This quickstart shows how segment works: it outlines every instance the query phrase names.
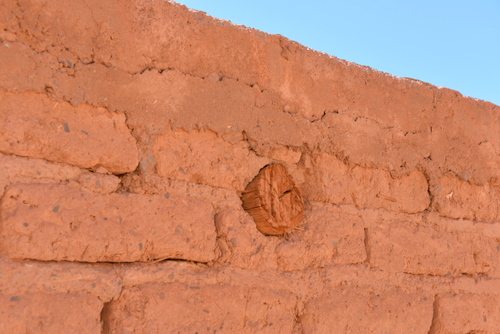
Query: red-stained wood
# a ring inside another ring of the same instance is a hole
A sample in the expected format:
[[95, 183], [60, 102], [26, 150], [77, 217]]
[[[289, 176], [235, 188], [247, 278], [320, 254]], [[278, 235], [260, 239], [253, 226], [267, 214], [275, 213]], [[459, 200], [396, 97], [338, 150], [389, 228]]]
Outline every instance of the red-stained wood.
[[256, 224], [257, 229], [264, 234], [269, 235], [279, 235], [290, 231], [299, 224], [303, 216], [303, 200], [299, 191], [295, 186], [292, 178], [287, 172], [285, 167], [281, 165], [270, 165], [263, 168], [259, 173], [247, 186], [241, 197], [244, 209], [252, 216]]

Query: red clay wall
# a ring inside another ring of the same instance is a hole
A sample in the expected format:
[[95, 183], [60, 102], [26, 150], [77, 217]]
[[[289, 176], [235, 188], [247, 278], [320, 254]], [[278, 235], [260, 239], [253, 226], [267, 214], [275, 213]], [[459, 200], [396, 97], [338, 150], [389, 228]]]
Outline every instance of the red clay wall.
[[[411, 79], [399, 78], [307, 49], [284, 38], [232, 25], [167, 1], [64, 0], [6, 0], [0, 7], [0, 318], [0, 332], [97, 333], [500, 333], [500, 107]], [[283, 236], [266, 236], [256, 230], [252, 217], [241, 207], [240, 193], [264, 165], [272, 163], [286, 165], [305, 201], [305, 216], [298, 228]]]

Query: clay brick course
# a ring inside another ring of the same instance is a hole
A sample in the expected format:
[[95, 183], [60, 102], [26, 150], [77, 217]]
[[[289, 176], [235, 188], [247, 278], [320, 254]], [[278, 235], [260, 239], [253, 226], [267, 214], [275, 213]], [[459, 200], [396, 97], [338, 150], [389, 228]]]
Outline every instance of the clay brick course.
[[[500, 167], [500, 107], [413, 79], [397, 77], [311, 50], [290, 40], [219, 20], [171, 1], [52, 0], [8, 1], [0, 7], [0, 332], [179, 333], [500, 333]], [[242, 204], [242, 192], [265, 165], [282, 164], [303, 199], [301, 221], [285, 234], [263, 235]]]
[[[125, 289], [119, 299], [107, 305], [104, 314], [104, 333], [111, 333], [136, 332], [179, 333], [291, 333], [295, 324], [296, 300], [290, 293], [265, 289], [207, 285], [193, 286], [178, 284], [148, 284]], [[188, 314], [192, 321], [186, 322], [182, 319]]]
[[102, 167], [114, 173], [119, 174], [133, 171], [137, 165], [137, 149], [135, 141], [125, 123], [124, 115], [110, 113], [101, 108], [96, 109], [89, 106], [72, 107], [69, 103], [51, 101], [46, 95], [38, 94], [11, 94], [1, 93], [0, 98], [0, 152], [4, 153], [36, 158], [43, 158], [50, 161], [60, 162], [85, 168], [97, 168]]
[[447, 334], [464, 333], [497, 333], [499, 329], [500, 317], [500, 306], [498, 302], [499, 295], [495, 293], [491, 295], [469, 294], [451, 295], [449, 294], [437, 297], [437, 310], [430, 333], [443, 333]]
[[327, 293], [319, 298], [308, 301], [305, 306], [304, 315], [300, 320], [305, 333], [428, 333], [433, 319], [433, 296], [416, 293], [408, 293], [391, 289], [379, 292], [364, 288], [339, 287], [338, 289]]
[[[309, 211], [305, 218], [304, 226], [292, 236], [288, 240], [284, 240], [276, 246], [276, 250], [278, 265], [279, 269], [284, 271], [301, 270], [308, 268], [321, 268], [330, 264], [352, 264], [364, 262], [367, 258], [365, 243], [365, 233], [363, 222], [359, 217], [338, 212], [336, 212], [328, 207], [322, 207], [319, 205], [313, 210]], [[297, 252], [303, 255], [299, 257], [296, 256]]]
[[430, 203], [427, 180], [423, 174], [417, 171], [413, 171], [409, 174], [398, 178], [391, 177], [390, 173], [382, 170], [372, 169], [356, 166], [350, 168], [333, 155], [319, 154], [308, 167], [308, 181], [306, 194], [316, 201], [325, 201], [336, 204], [353, 204], [360, 208], [383, 208], [396, 211], [412, 213], [420, 212], [426, 209]]
[[7, 189], [1, 204], [1, 218], [3, 223], [2, 242], [5, 251], [12, 259], [31, 259], [47, 261], [120, 262], [146, 261], [169, 258], [205, 262], [212, 260], [215, 256], [215, 231], [211, 204], [205, 201], [188, 197], [169, 196], [126, 194], [95, 195], [88, 191], [60, 185], [17, 185]]
[[158, 174], [165, 177], [172, 178], [210, 185], [214, 187], [243, 190], [245, 186], [269, 160], [264, 158], [258, 157], [250, 150], [248, 144], [241, 139], [233, 144], [229, 143], [212, 132], [187, 132], [182, 130], [168, 131], [166, 134], [158, 138], [154, 150], [157, 163], [156, 168]]
[[438, 210], [440, 214], [446, 217], [457, 219], [462, 218], [478, 221], [485, 221], [489, 222], [496, 221], [500, 215], [500, 187], [497, 185], [491, 185], [488, 183], [484, 185], [473, 185], [464, 180], [460, 180], [456, 178], [448, 177], [444, 177], [439, 180], [440, 192], [437, 200]]
[[37, 159], [21, 157], [13, 155], [5, 155], [0, 153], [0, 168], [2, 168], [2, 174], [0, 174], [0, 196], [5, 190], [6, 186], [18, 183], [30, 183], [35, 182], [40, 184], [45, 183], [49, 183], [70, 182], [77, 183], [86, 188], [97, 193], [105, 194], [115, 192], [119, 187], [121, 182], [119, 178], [113, 175], [94, 173], [87, 170], [64, 164], [49, 162], [43, 159]]
[[370, 264], [383, 270], [416, 274], [452, 276], [459, 274], [474, 274], [477, 266], [474, 257], [474, 244], [472, 238], [465, 233], [444, 233], [431, 227], [415, 225], [411, 222], [405, 221], [381, 221], [376, 227], [368, 228], [368, 239], [370, 254]]
[[35, 294], [0, 294], [0, 332], [5, 333], [101, 333], [101, 321], [100, 316], [103, 304], [98, 298], [84, 295], [64, 294], [48, 294], [39, 293]]

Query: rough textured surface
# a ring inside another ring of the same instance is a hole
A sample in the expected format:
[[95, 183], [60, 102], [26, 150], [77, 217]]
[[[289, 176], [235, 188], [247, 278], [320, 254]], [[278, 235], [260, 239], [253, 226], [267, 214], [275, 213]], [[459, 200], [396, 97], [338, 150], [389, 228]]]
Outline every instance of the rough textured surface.
[[206, 201], [185, 196], [163, 195], [112, 194], [101, 196], [67, 186], [53, 185], [18, 185], [7, 189], [1, 204], [0, 211], [3, 224], [2, 235], [2, 243], [4, 252], [13, 259], [31, 259], [47, 261], [122, 262], [145, 261], [170, 258], [206, 262], [214, 259], [215, 243], [215, 233], [212, 206]]
[[[320, 268], [334, 264], [348, 264], [363, 263], [367, 258], [365, 243], [366, 233], [363, 227], [363, 222], [358, 216], [347, 214], [329, 205], [321, 205], [315, 204], [314, 209], [307, 212], [304, 224], [301, 229], [289, 237], [288, 240], [283, 240], [277, 245], [276, 250], [278, 265], [281, 270], [286, 271], [302, 270], [308, 268]], [[307, 256], [297, 256], [298, 253], [305, 253], [310, 254]]]
[[0, 166], [2, 169], [0, 176], [0, 196], [4, 193], [6, 186], [21, 183], [30, 183], [35, 182], [39, 184], [44, 183], [57, 183], [62, 181], [69, 183], [78, 183], [82, 186], [96, 193], [105, 194], [117, 191], [120, 185], [121, 181], [117, 176], [90, 172], [87, 170], [64, 164], [54, 163], [49, 162], [43, 159], [37, 159], [21, 157], [13, 155], [4, 155], [0, 153]]
[[432, 296], [389, 289], [385, 291], [375, 291], [365, 288], [358, 288], [340, 287], [333, 291], [327, 292], [319, 298], [308, 301], [305, 306], [305, 315], [300, 319], [305, 333], [420, 333], [424, 334], [428, 333], [433, 317], [433, 303]]
[[120, 174], [133, 171], [138, 164], [136, 143], [125, 123], [125, 116], [108, 112], [102, 108], [94, 108], [87, 106], [72, 107], [69, 103], [53, 101], [43, 94], [18, 94], [0, 93], [0, 117], [2, 121], [0, 125], [0, 152], [22, 156], [38, 158], [44, 158], [49, 161], [60, 162], [85, 168], [97, 169], [102, 167], [116, 174]]
[[471, 294], [450, 295], [438, 296], [436, 301], [437, 305], [435, 319], [432, 327], [430, 333], [444, 333], [448, 334], [463, 333], [495, 333], [499, 331], [500, 315], [500, 306], [498, 302], [499, 295], [497, 290], [494, 294], [487, 295], [483, 294], [479, 295]]
[[241, 136], [233, 138], [228, 141], [218, 137], [215, 133], [208, 131], [201, 132], [195, 131], [187, 132], [180, 129], [173, 131], [167, 130], [166, 134], [159, 136], [154, 145], [154, 154], [157, 173], [161, 176], [210, 185], [214, 187], [242, 190], [254, 175], [250, 173], [257, 173], [269, 160], [264, 158], [260, 158], [250, 151], [248, 143], [244, 142]]
[[[108, 321], [104, 323], [104, 333], [197, 333], [292, 333], [294, 323], [296, 301], [291, 293], [280, 291], [275, 291], [264, 288], [236, 288], [228, 286], [198, 285], [193, 285], [173, 284], [150, 284], [133, 287], [124, 290], [118, 301], [110, 303], [103, 312]], [[192, 320], [188, 322], [184, 320], [187, 314]]]
[[101, 333], [101, 327], [100, 316], [103, 305], [101, 301], [94, 297], [84, 295], [62, 294], [43, 294], [0, 294], [0, 328], [0, 332], [5, 333], [66, 333], [70, 332], [77, 333]]
[[437, 197], [436, 203], [440, 214], [446, 217], [457, 219], [462, 218], [478, 221], [484, 221], [491, 222], [498, 221], [500, 214], [500, 184], [473, 185], [464, 180], [461, 180], [445, 176], [439, 180], [440, 191]]
[[333, 155], [319, 154], [315, 157], [305, 160], [307, 182], [304, 186], [306, 194], [312, 199], [319, 201], [324, 201], [336, 204], [350, 204], [360, 208], [383, 208], [396, 211], [412, 213], [421, 212], [428, 208], [430, 202], [428, 190], [429, 185], [425, 177], [421, 172], [413, 171], [409, 174], [398, 178], [393, 178], [388, 171], [366, 168], [358, 166], [348, 166]]
[[382, 221], [378, 226], [368, 229], [368, 235], [371, 255], [370, 262], [373, 266], [389, 271], [396, 271], [417, 274], [448, 275], [467, 274], [473, 274], [476, 269], [474, 254], [473, 240], [465, 233], [444, 233], [431, 227], [414, 225], [412, 222], [396, 220], [391, 222]]
[[[0, 235], [0, 332], [167, 332], [231, 333], [240, 332], [298, 333], [365, 332], [410, 333], [499, 333], [500, 270], [500, 107], [412, 79], [400, 78], [310, 50], [288, 39], [224, 22], [169, 1], [53, 0], [8, 0], [0, 8]], [[242, 206], [241, 193], [263, 166], [283, 164], [304, 201], [304, 217], [294, 229], [280, 236], [263, 235]]]

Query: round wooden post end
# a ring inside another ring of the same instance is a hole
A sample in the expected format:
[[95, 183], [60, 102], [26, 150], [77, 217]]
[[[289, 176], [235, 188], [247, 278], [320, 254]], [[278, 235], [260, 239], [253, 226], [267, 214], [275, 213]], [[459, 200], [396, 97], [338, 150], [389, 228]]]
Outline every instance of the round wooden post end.
[[241, 197], [243, 208], [252, 216], [258, 230], [264, 234], [269, 235], [279, 235], [289, 232], [299, 224], [303, 217], [303, 200], [298, 188], [295, 187], [293, 180], [283, 165], [274, 164], [263, 167], [259, 173], [247, 186]]

